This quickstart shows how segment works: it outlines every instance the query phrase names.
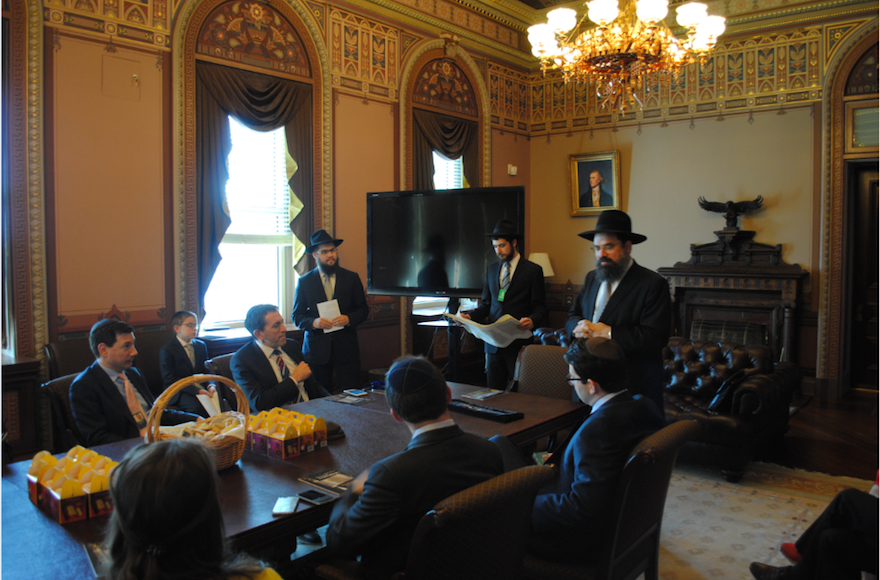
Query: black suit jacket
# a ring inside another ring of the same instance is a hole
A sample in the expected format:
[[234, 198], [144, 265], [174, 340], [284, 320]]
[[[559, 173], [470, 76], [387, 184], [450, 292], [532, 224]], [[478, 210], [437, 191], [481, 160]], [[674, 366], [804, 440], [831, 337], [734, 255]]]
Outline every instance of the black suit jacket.
[[337, 267], [334, 297], [338, 302], [340, 314], [349, 316], [349, 325], [341, 330], [326, 334], [323, 329], [314, 329], [313, 324], [315, 319], [320, 318], [317, 305], [327, 300], [320, 274], [318, 269], [313, 269], [300, 278], [297, 284], [292, 320], [305, 334], [303, 353], [308, 364], [324, 365], [330, 362], [332, 352], [336, 362], [360, 362], [356, 327], [366, 319], [369, 313], [363, 286], [357, 273]]
[[334, 506], [327, 532], [327, 545], [330, 550], [344, 556], [362, 555], [360, 574], [367, 579], [379, 578], [386, 580], [396, 572], [404, 570], [412, 537], [420, 519], [439, 502], [460, 491], [503, 473], [501, 454], [497, 446], [482, 437], [464, 433], [457, 425], [423, 433], [412, 440], [404, 451], [386, 458], [371, 467], [362, 495], [345, 494]]
[[[501, 261], [491, 264], [487, 269], [485, 278], [481, 303], [479, 307], [471, 312], [470, 316], [475, 320], [493, 323], [505, 314], [509, 314], [517, 319], [527, 317], [532, 319], [534, 329], [546, 325], [547, 319], [543, 270], [540, 266], [527, 260], [521, 255], [503, 302], [498, 301], [500, 282]], [[523, 345], [531, 343], [531, 338], [514, 341], [508, 348], [514, 348], [518, 351]], [[498, 351], [498, 347], [485, 343], [485, 352], [494, 353]]]
[[[207, 344], [197, 338], [192, 340], [195, 358], [195, 366], [191, 362], [179, 340], [175, 337], [161, 349], [159, 354], [160, 368], [165, 389], [179, 380], [193, 375], [206, 373], [205, 360], [207, 360]], [[169, 401], [169, 405], [178, 407], [188, 412], [199, 414], [205, 418], [209, 415], [196, 397], [200, 387], [196, 385], [190, 385], [178, 393]]]
[[[91, 447], [96, 445], [138, 437], [139, 431], [123, 396], [97, 361], [96, 361], [74, 379], [69, 392], [71, 407], [76, 424], [86, 441], [87, 446]], [[153, 406], [154, 398], [137, 368], [133, 367], [124, 372], [134, 388], [138, 390], [148, 405]], [[188, 413], [166, 409], [161, 420], [162, 425], [172, 425], [195, 420], [200, 417]]]
[[[627, 386], [630, 392], [647, 395], [662, 410], [662, 387], [664, 379], [662, 360], [662, 350], [667, 344], [671, 330], [671, 305], [668, 285], [665, 279], [656, 273], [634, 263], [610, 298], [599, 321], [611, 327], [612, 337], [623, 348], [627, 362]], [[566, 324], [566, 331], [570, 336], [579, 321], [583, 319], [592, 320], [596, 297], [601, 284], [594, 270], [587, 274], [584, 285], [569, 312]]]
[[[600, 186], [599, 207], [613, 207], [613, 199], [612, 195]], [[592, 190], [589, 188], [579, 194], [579, 203], [580, 207], [593, 207], [592, 196]]]
[[542, 558], [557, 561], [588, 561], [603, 544], [602, 540], [610, 533], [609, 511], [620, 474], [633, 448], [646, 437], [663, 427], [664, 421], [655, 405], [647, 399], [624, 392], [609, 400], [585, 420], [554, 453], [551, 459], [559, 465], [559, 477], [537, 495], [533, 510], [530, 550]]
[[[299, 396], [299, 391], [292, 376], [279, 383], [275, 374], [273, 366], [255, 341], [251, 341], [238, 350], [230, 361], [230, 367], [234, 380], [244, 391], [248, 398], [250, 408], [253, 413], [296, 402]], [[304, 387], [310, 399], [322, 397], [330, 394], [311, 376], [304, 381]], [[289, 339], [281, 348], [297, 365], [304, 360], [297, 340]]]

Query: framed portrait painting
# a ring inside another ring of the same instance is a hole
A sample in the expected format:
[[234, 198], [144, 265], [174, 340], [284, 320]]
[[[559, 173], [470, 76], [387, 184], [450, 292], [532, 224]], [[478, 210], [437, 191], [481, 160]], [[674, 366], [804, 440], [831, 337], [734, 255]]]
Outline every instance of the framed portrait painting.
[[602, 152], [570, 155], [572, 216], [584, 216], [597, 214], [608, 209], [619, 209], [619, 156], [618, 151]]

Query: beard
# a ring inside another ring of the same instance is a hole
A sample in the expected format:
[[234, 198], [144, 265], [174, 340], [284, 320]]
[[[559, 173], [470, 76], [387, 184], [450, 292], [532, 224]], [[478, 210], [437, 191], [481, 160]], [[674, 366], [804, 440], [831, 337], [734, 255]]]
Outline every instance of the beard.
[[330, 276], [335, 275], [336, 271], [339, 266], [339, 260], [338, 257], [336, 261], [333, 265], [323, 264], [319, 262], [317, 266], [320, 272], [326, 276]]
[[619, 281], [623, 276], [630, 261], [630, 257], [623, 257], [618, 263], [608, 258], [597, 259], [596, 263], [597, 277], [602, 282], [606, 281], [613, 282]]

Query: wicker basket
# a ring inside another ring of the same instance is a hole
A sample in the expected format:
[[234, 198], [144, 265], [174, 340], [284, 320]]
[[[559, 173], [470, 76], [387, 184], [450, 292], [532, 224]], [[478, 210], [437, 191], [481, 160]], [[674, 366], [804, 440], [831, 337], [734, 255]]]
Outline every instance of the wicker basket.
[[[236, 397], [238, 411], [244, 415], [244, 427], [247, 428], [249, 416], [249, 404], [241, 388], [233, 380], [217, 375], [199, 374], [181, 379], [170, 386], [157, 398], [151, 410], [147, 423], [147, 442], [152, 443], [158, 441], [177, 438], [177, 436], [160, 432], [161, 416], [172, 397], [184, 388], [196, 383], [206, 383], [210, 382], [223, 383], [233, 391]], [[202, 441], [214, 454], [217, 471], [233, 466], [242, 457], [245, 447], [245, 439], [240, 439], [233, 437], [226, 437], [218, 440]]]

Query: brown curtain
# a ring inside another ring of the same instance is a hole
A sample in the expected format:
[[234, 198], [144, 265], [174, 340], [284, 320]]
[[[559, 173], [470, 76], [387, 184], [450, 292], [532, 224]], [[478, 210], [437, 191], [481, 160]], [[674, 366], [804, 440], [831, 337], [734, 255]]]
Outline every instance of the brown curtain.
[[478, 123], [414, 108], [413, 113], [414, 120], [413, 141], [413, 189], [433, 189], [434, 167], [432, 153], [436, 151], [453, 161], [463, 156], [463, 173], [468, 182], [473, 186], [478, 185], [479, 171]]
[[228, 118], [231, 114], [252, 130], [269, 131], [285, 126], [289, 154], [298, 162], [299, 169], [290, 180], [291, 189], [302, 201], [304, 209], [291, 224], [295, 235], [302, 240], [308, 240], [311, 226], [313, 186], [312, 125], [312, 89], [310, 85], [199, 61], [196, 67], [196, 172], [198, 284], [200, 307], [220, 260], [219, 245], [230, 223], [225, 207], [225, 188], [228, 180], [227, 159], [232, 147]]

